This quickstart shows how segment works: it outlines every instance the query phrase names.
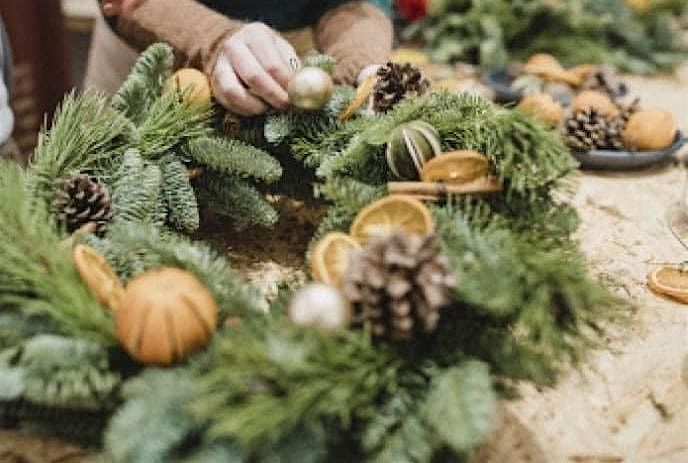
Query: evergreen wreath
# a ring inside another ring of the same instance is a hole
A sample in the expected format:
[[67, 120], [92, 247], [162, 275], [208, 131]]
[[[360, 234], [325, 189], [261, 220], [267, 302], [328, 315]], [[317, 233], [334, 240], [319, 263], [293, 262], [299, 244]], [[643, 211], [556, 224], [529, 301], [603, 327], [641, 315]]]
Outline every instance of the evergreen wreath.
[[[26, 422], [58, 435], [71, 434], [102, 450], [108, 462], [158, 462], [343, 461], [402, 462], [463, 461], [486, 439], [500, 397], [511, 397], [515, 380], [551, 386], [562, 369], [581, 360], [588, 348], [601, 345], [605, 325], [619, 317], [619, 301], [587, 274], [584, 257], [571, 237], [577, 226], [576, 212], [565, 203], [568, 174], [577, 168], [558, 136], [525, 115], [495, 106], [477, 97], [435, 93], [405, 100], [384, 114], [358, 115], [344, 122], [337, 117], [355, 96], [352, 88], [340, 87], [323, 111], [290, 111], [244, 121], [232, 140], [222, 135], [210, 108], [193, 106], [162, 91], [172, 69], [172, 49], [158, 43], [143, 53], [126, 83], [111, 102], [90, 92], [69, 95], [40, 140], [32, 167], [26, 173], [5, 162], [0, 165], [0, 418], [5, 422]], [[286, 288], [265, 312], [265, 301], [233, 271], [226, 259], [207, 245], [182, 236], [198, 229], [199, 205], [227, 213], [237, 227], [274, 224], [276, 216], [259, 191], [282, 177], [282, 165], [310, 174], [315, 182], [314, 196], [331, 204], [317, 236], [333, 230], [346, 230], [362, 207], [385, 195], [392, 175], [384, 160], [384, 145], [395, 126], [421, 118], [438, 130], [443, 150], [472, 149], [488, 154], [491, 172], [503, 182], [503, 193], [486, 199], [457, 200], [431, 207], [439, 247], [456, 279], [434, 332], [402, 342], [374, 338], [367, 328], [329, 333], [291, 323], [286, 310], [293, 288]], [[209, 290], [219, 307], [220, 325], [208, 347], [172, 369], [144, 367], [127, 356], [117, 342], [111, 313], [103, 309], [75, 270], [51, 201], [56, 187], [76, 174], [88, 175], [112, 191], [112, 218], [101, 234], [74, 236], [100, 251], [124, 282], [148, 270], [170, 265], [191, 272]], [[189, 171], [201, 167], [202, 176], [190, 180]], [[237, 324], [224, 323], [228, 317], [242, 320]], [[315, 64], [331, 62], [316, 57]]]

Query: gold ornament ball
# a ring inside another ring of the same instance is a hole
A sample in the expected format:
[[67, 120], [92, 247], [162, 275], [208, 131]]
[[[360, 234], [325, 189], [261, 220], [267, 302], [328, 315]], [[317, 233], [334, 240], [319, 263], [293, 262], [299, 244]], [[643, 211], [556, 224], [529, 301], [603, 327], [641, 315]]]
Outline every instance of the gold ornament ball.
[[191, 104], [196, 105], [209, 105], [212, 98], [212, 92], [209, 80], [205, 74], [197, 69], [189, 68], [182, 68], [175, 72], [167, 81], [164, 89], [165, 93], [175, 92], [180, 95], [187, 91], [186, 97]]
[[629, 148], [644, 151], [658, 150], [670, 146], [673, 142], [676, 136], [677, 126], [676, 121], [672, 114], [667, 111], [660, 108], [647, 108], [637, 112], [630, 117], [623, 134], [623, 144]]
[[320, 109], [328, 103], [334, 90], [334, 84], [330, 75], [323, 70], [317, 67], [304, 67], [295, 74], [288, 85], [288, 93], [290, 101], [295, 107], [306, 110], [315, 110]]
[[290, 320], [297, 325], [317, 328], [327, 332], [333, 332], [348, 327], [351, 317], [351, 308], [340, 292], [334, 288], [323, 284], [311, 283], [300, 289], [294, 294], [289, 306], [288, 312]]
[[157, 270], [147, 272], [132, 280], [126, 288], [116, 312], [116, 326], [117, 336], [125, 350], [134, 358], [143, 364], [166, 365], [185, 359], [189, 355], [207, 344], [216, 330], [218, 309], [212, 295], [194, 275], [176, 268], [162, 268]]

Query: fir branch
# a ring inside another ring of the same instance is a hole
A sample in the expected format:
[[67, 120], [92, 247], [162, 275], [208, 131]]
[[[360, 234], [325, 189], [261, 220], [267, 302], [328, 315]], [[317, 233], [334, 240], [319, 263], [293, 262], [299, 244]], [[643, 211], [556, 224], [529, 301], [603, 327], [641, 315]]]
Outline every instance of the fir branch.
[[186, 167], [173, 155], [164, 156], [160, 161], [161, 181], [161, 197], [164, 201], [167, 218], [167, 223], [177, 230], [187, 233], [194, 233], [199, 227], [200, 220], [199, 216], [198, 205], [194, 191], [191, 185]]
[[316, 53], [313, 53], [306, 56], [303, 61], [303, 66], [314, 67], [318, 67], [329, 73], [332, 73], [338, 61], [333, 57], [329, 55]]
[[127, 116], [136, 124], [140, 124], [147, 114], [149, 109], [161, 94], [166, 82], [172, 74], [174, 63], [174, 56], [172, 48], [166, 44], [158, 43], [150, 46], [140, 55], [127, 79], [114, 96], [111, 103], [112, 107]]
[[222, 174], [229, 175], [234, 175], [240, 178], [246, 178], [250, 177], [270, 183], [277, 181], [282, 176], [282, 169], [278, 161], [266, 152], [237, 140], [229, 140], [213, 137], [203, 137], [191, 140], [184, 148], [184, 154], [194, 161]]
[[258, 330], [242, 327], [234, 330], [232, 335], [217, 340], [213, 367], [203, 374], [198, 382], [198, 391], [191, 408], [198, 420], [209, 423], [209, 436], [213, 438], [228, 438], [234, 440], [249, 454], [255, 454], [256, 450], [280, 444], [306, 426], [314, 429], [329, 422], [345, 427], [358, 415], [368, 413], [381, 393], [394, 389], [398, 364], [390, 352], [380, 346], [373, 346], [368, 336], [360, 332], [346, 332], [336, 337], [326, 337], [312, 331], [300, 331], [279, 322], [274, 327]]
[[[177, 369], [159, 370], [151, 369], [126, 383], [123, 390], [123, 396], [126, 400], [125, 405], [119, 409], [109, 424], [105, 439], [105, 454], [108, 461], [115, 463], [120, 462], [163, 463], [170, 460], [177, 447], [181, 446], [194, 429], [194, 425], [184, 410], [185, 405], [192, 399], [193, 387], [192, 377], [187, 369]], [[138, 430], [132, 434], [132, 429]]]
[[256, 189], [244, 181], [231, 177], [223, 176], [213, 172], [206, 172], [196, 183], [199, 199], [201, 203], [209, 206], [216, 212], [227, 216], [233, 220], [233, 225], [236, 229], [240, 230], [252, 225], [256, 225], [264, 227], [272, 227], [278, 220], [277, 212], [270, 206]]
[[124, 155], [120, 166], [116, 174], [112, 190], [112, 200], [113, 222], [136, 222], [158, 224], [164, 223], [165, 216], [161, 216], [158, 206], [160, 199], [162, 179], [160, 168], [155, 164], [145, 161], [137, 150], [131, 148]]
[[88, 242], [103, 253], [122, 279], [126, 281], [145, 271], [164, 266], [177, 267], [188, 271], [196, 276], [212, 293], [221, 311], [221, 319], [230, 314], [237, 315], [254, 314], [261, 304], [256, 291], [249, 287], [231, 268], [227, 260], [204, 243], [193, 242], [186, 238], [171, 234], [161, 234], [160, 230], [148, 225], [128, 223], [111, 227], [105, 239], [90, 237]]
[[22, 397], [34, 404], [47, 407], [89, 410], [96, 410], [113, 407], [121, 379], [119, 374], [110, 370], [107, 351], [100, 345], [87, 341], [50, 335], [40, 335], [30, 339], [23, 344], [19, 354], [11, 366], [21, 372], [23, 387]]
[[584, 259], [572, 246], [544, 248], [494, 224], [472, 225], [465, 215], [455, 208], [434, 210], [444, 250], [460, 282], [455, 290], [455, 306], [443, 312], [447, 322], [441, 321], [438, 345], [451, 357], [453, 351], [460, 350], [488, 361], [498, 373], [542, 383], [551, 383], [564, 363], [579, 361], [588, 348], [599, 344], [602, 326], [620, 317], [619, 302], [607, 290], [587, 276]]
[[5, 310], [16, 310], [46, 318], [53, 322], [58, 332], [108, 345], [114, 342], [111, 318], [84, 285], [48, 218], [47, 212], [35, 206], [32, 198], [27, 195], [24, 175], [17, 167], [6, 163], [0, 163], [0, 261], [0, 305]]
[[69, 93], [56, 111], [49, 129], [44, 127], [39, 137], [30, 172], [29, 187], [34, 197], [48, 205], [52, 200], [56, 185], [76, 172], [92, 174], [97, 177], [108, 175], [113, 162], [123, 150], [124, 145], [132, 133], [133, 127], [126, 118], [107, 107], [105, 98], [90, 91], [80, 94]]

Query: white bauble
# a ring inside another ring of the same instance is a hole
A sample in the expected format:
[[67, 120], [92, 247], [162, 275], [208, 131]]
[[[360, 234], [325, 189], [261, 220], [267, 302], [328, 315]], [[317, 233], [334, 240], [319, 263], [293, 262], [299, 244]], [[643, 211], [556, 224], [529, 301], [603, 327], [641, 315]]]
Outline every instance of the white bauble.
[[294, 106], [301, 109], [310, 110], [320, 109], [328, 103], [334, 90], [334, 85], [332, 79], [328, 73], [317, 67], [304, 67], [297, 72], [289, 83], [288, 90], [289, 99]]
[[339, 291], [327, 285], [316, 283], [311, 283], [297, 291], [290, 302], [288, 313], [292, 322], [298, 325], [318, 328], [328, 332], [335, 331], [348, 327], [351, 317], [351, 308]]

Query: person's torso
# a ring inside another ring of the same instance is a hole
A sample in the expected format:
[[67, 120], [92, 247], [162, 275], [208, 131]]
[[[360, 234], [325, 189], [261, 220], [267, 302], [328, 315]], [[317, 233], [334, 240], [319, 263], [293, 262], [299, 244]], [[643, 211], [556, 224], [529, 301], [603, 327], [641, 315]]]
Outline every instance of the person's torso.
[[[205, 5], [217, 11], [235, 19], [262, 22], [274, 28], [281, 30], [293, 29], [308, 26], [316, 22], [318, 18], [328, 10], [341, 4], [346, 3], [351, 0], [199, 0]], [[389, 13], [391, 0], [368, 0]]]

